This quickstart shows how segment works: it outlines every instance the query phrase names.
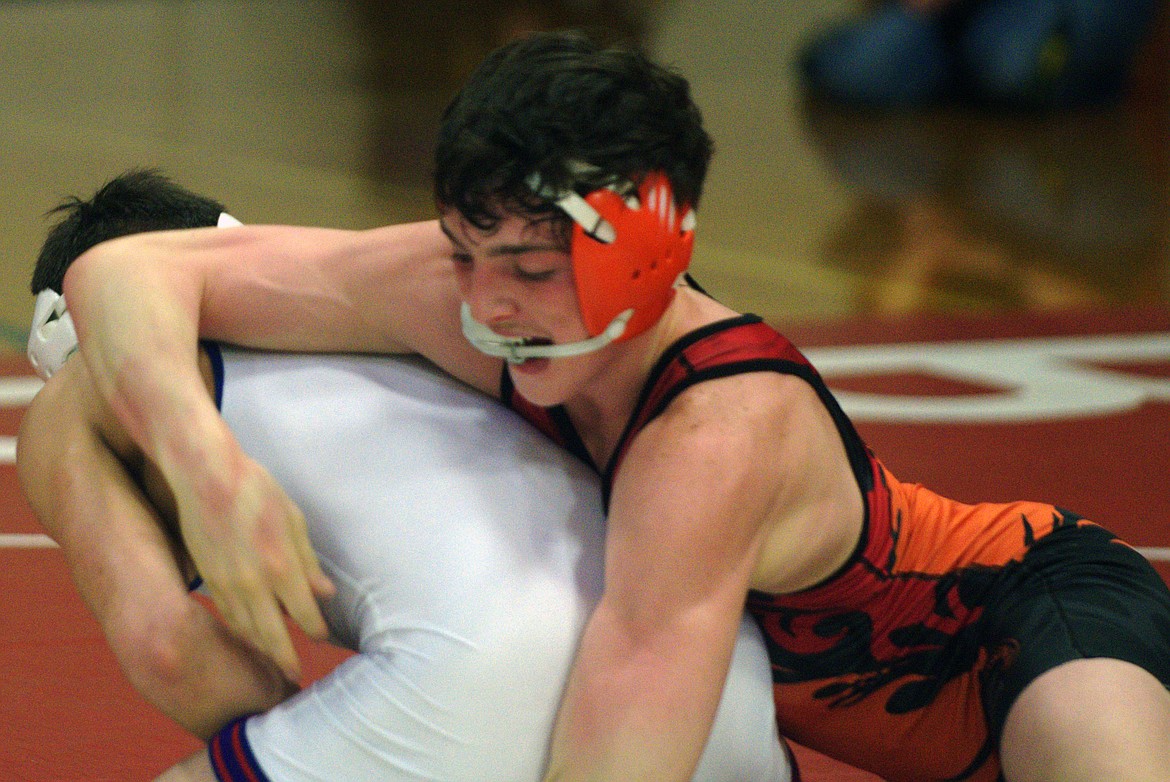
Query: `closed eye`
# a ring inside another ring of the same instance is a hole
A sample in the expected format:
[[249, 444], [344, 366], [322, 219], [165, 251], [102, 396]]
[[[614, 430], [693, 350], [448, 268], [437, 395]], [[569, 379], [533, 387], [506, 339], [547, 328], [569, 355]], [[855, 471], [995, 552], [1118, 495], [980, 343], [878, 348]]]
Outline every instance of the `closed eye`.
[[542, 282], [550, 280], [556, 274], [556, 269], [552, 269], [536, 271], [528, 270], [518, 267], [515, 271], [516, 276], [523, 281], [528, 282]]

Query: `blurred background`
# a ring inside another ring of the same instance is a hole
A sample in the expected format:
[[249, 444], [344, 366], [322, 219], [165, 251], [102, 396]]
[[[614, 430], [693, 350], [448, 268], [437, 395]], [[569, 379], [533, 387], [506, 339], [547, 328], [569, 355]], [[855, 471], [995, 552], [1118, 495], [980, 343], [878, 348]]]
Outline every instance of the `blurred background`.
[[[922, 100], [921, 91], [937, 88], [942, 44], [958, 40], [953, 18], [931, 33], [905, 13], [949, 0], [433, 0], [418, 3], [327, 0], [0, 0], [0, 366], [24, 374], [21, 359], [33, 302], [27, 285], [54, 206], [70, 195], [88, 198], [100, 184], [130, 168], [157, 167], [180, 183], [221, 200], [241, 220], [359, 228], [431, 217], [430, 154], [440, 111], [471, 68], [493, 47], [530, 28], [582, 27], [605, 39], [636, 43], [689, 78], [717, 148], [700, 211], [694, 270], [702, 285], [733, 307], [759, 313], [806, 345], [965, 337], [973, 318], [984, 336], [1032, 334], [1039, 321], [1063, 335], [1084, 322], [1166, 333], [1170, 310], [1170, 0], [950, 0], [955, 13], [1005, 12], [981, 28], [984, 52], [1017, 54], [1031, 45], [1043, 76], [1060, 76], [1093, 49], [1090, 25], [1065, 17], [1047, 34], [1043, 15], [1074, 8], [1097, 20], [1144, 7], [1148, 17], [1127, 49], [1108, 35], [1096, 42], [1096, 55], [1124, 59], [1124, 71], [1097, 102], [1049, 101], [1007, 109], [972, 100]], [[63, 562], [36, 551], [9, 550], [0, 573], [8, 610], [0, 623], [31, 644], [5, 643], [0, 717], [17, 779], [66, 779], [65, 766], [91, 769], [94, 759], [158, 770], [196, 745], [131, 694], [69, 585]], [[898, 473], [960, 498], [1049, 497], [1094, 517], [1107, 514], [1138, 545], [1165, 545], [1165, 436], [1170, 410], [1164, 403], [1110, 417], [1018, 426], [905, 426], [868, 422], [864, 434]], [[0, 462], [10, 466], [27, 383], [0, 405]], [[75, 707], [77, 683], [56, 673], [75, 668], [131, 716]], [[808, 780], [872, 780], [870, 776], [801, 758]], [[39, 529], [23, 504], [0, 503], [19, 517], [1, 529], [26, 534]], [[135, 734], [152, 736], [139, 755], [107, 752]], [[814, 39], [825, 43], [810, 92], [808, 46]], [[15, 495], [15, 475], [0, 469], [0, 497]], [[850, 86], [869, 96], [864, 108], [848, 97]], [[1164, 361], [1149, 376], [1167, 377]], [[24, 720], [33, 702], [40, 718]]]
[[428, 183], [431, 141], [440, 110], [469, 70], [488, 50], [526, 28], [580, 26], [609, 39], [636, 42], [689, 78], [718, 147], [700, 217], [695, 270], [701, 282], [730, 305], [759, 313], [781, 326], [863, 315], [893, 319], [920, 312], [1028, 310], [1165, 305], [1170, 299], [1170, 190], [1168, 179], [1167, 9], [1163, 3], [1136, 53], [1123, 95], [1103, 106], [1052, 111], [991, 111], [970, 104], [873, 110], [810, 97], [801, 88], [796, 61], [811, 38], [866, 9], [855, 0], [555, 0], [430, 0], [424, 3], [323, 0], [66, 1], [0, 3], [0, 177], [0, 340], [8, 349], [22, 348], [32, 304], [26, 282], [50, 220], [44, 214], [68, 195], [87, 197], [105, 180], [131, 167], [157, 167], [191, 188], [219, 198], [243, 221], [362, 227], [432, 216]]

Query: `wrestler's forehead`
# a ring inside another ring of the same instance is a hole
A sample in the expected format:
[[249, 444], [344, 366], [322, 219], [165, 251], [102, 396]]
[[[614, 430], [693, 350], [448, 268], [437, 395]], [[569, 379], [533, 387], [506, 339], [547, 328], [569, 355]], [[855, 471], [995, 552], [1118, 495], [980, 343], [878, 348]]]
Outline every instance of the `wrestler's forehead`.
[[535, 216], [506, 212], [501, 219], [489, 228], [477, 227], [456, 210], [450, 209], [441, 212], [440, 221], [444, 232], [457, 243], [467, 247], [522, 243], [546, 245], [567, 249], [567, 235], [562, 221], [546, 216]]

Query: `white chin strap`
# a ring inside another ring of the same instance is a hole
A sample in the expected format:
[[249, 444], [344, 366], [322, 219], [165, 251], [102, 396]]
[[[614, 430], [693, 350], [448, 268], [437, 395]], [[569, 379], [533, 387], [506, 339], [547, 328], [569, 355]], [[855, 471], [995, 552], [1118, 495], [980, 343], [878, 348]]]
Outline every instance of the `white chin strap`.
[[[50, 288], [45, 288], [37, 294], [32, 325], [27, 346], [28, 359], [39, 376], [46, 381], [63, 366], [66, 360], [78, 350], [79, 344], [75, 328], [63, 296]], [[237, 227], [243, 224], [226, 212], [219, 215], [217, 227]]]
[[66, 307], [64, 298], [53, 289], [46, 288], [37, 294], [32, 325], [28, 341], [27, 352], [30, 363], [42, 379], [48, 380], [79, 347], [74, 325]]
[[609, 344], [621, 336], [634, 313], [633, 309], [627, 309], [614, 318], [603, 332], [591, 338], [571, 343], [557, 344], [529, 345], [524, 338], [511, 338], [500, 335], [472, 317], [469, 305], [465, 301], [461, 308], [462, 333], [474, 347], [483, 353], [494, 357], [503, 358], [510, 363], [518, 364], [532, 358], [560, 358], [576, 356], [595, 351]]

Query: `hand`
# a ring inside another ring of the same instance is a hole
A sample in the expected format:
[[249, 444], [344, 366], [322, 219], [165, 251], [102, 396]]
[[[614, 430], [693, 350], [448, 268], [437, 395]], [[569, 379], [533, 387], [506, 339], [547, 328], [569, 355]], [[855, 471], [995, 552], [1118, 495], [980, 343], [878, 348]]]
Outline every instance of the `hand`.
[[[242, 232], [209, 230], [144, 233], [104, 243], [83, 255], [69, 268], [64, 285], [84, 361], [94, 385], [129, 440], [159, 472], [170, 491], [184, 544], [230, 630], [276, 663], [291, 679], [299, 679], [299, 665], [281, 611], [285, 611], [311, 636], [324, 637], [327, 631], [314, 595], [331, 596], [333, 587], [320, 569], [309, 542], [303, 516], [266, 471], [244, 454], [214, 405], [211, 363], [198, 353], [200, 316], [217, 261], [227, 269], [239, 268], [239, 259], [228, 250], [251, 246]], [[255, 301], [232, 287], [238, 302], [251, 311]], [[263, 288], [271, 283], [264, 273], [256, 275]], [[304, 273], [300, 257], [293, 266]]]
[[262, 466], [240, 453], [237, 468], [226, 472], [233, 477], [228, 483], [208, 478], [205, 471], [199, 484], [194, 483], [196, 471], [182, 471], [178, 477], [185, 485], [172, 483], [183, 539], [209, 594], [231, 631], [273, 659], [291, 680], [300, 678], [299, 662], [283, 617], [284, 611], [312, 637], [324, 639], [328, 632], [316, 598], [329, 598], [335, 592], [311, 548], [303, 514]]

